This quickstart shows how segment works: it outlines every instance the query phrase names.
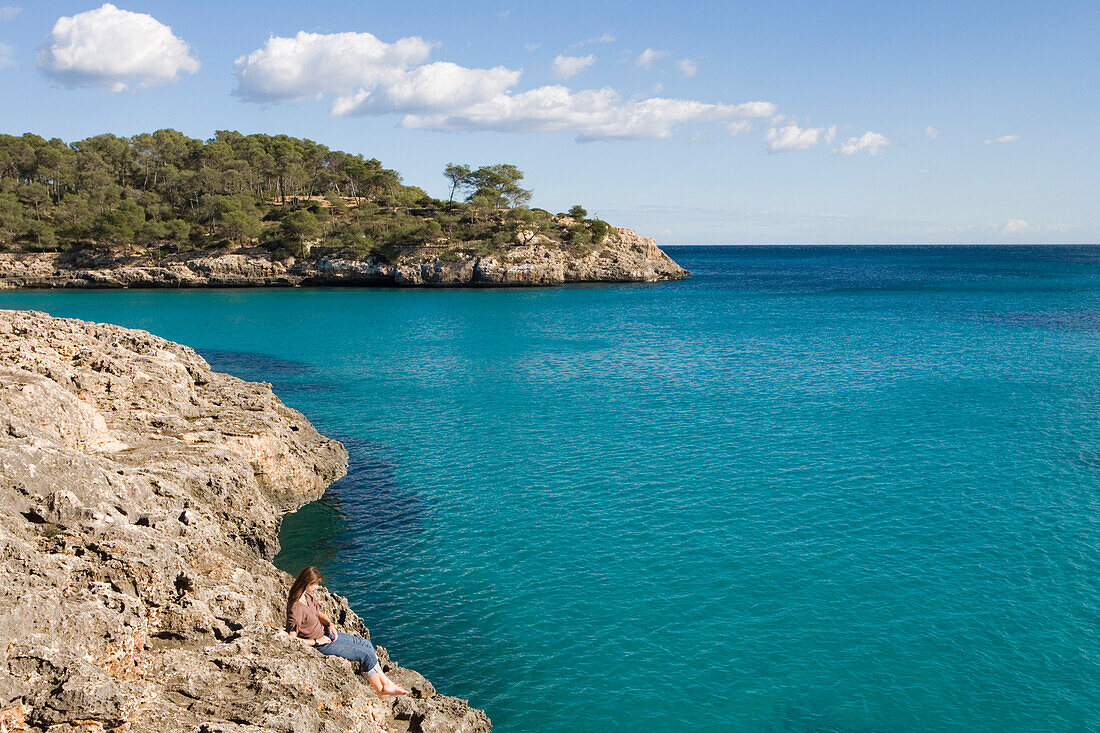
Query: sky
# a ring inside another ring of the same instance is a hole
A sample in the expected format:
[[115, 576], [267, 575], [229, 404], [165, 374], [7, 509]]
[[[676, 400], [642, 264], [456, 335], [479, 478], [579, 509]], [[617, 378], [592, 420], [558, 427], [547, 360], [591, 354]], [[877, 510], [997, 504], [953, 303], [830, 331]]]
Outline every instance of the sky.
[[170, 127], [204, 140], [219, 130], [292, 135], [377, 159], [438, 198], [448, 196], [444, 165], [511, 163], [523, 170], [535, 206], [558, 212], [580, 203], [593, 215], [657, 238], [659, 244], [809, 244], [1100, 243], [1100, 93], [1100, 2], [684, 2], [439, 3], [129, 0], [110, 2], [13, 1], [0, 9], [0, 132], [77, 140], [106, 131], [123, 136]]

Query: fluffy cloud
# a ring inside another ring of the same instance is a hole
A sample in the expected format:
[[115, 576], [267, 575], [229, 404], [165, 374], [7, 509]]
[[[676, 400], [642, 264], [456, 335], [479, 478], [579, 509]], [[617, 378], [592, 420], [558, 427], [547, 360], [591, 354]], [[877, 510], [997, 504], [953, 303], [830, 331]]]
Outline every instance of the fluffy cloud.
[[924, 129], [926, 136], [931, 139], [936, 139], [939, 134], [939, 130], [932, 126], [926, 126]]
[[840, 145], [836, 152], [841, 155], [848, 156], [855, 155], [861, 152], [867, 151], [872, 155], [878, 155], [882, 148], [892, 144], [884, 135], [869, 131], [858, 137], [851, 137], [845, 142]]
[[173, 34], [170, 28], [149, 15], [122, 10], [107, 2], [97, 9], [58, 19], [50, 32], [52, 40], [39, 48], [38, 63], [43, 72], [68, 86], [97, 86], [116, 92], [149, 88], [177, 80], [181, 72], [196, 73], [201, 65], [191, 54], [189, 45]]
[[292, 38], [270, 37], [262, 48], [235, 60], [235, 70], [239, 86], [232, 93], [248, 101], [271, 102], [317, 97], [325, 93], [347, 93], [376, 86], [401, 82], [409, 68], [426, 60], [431, 52], [432, 44], [418, 37], [406, 37], [391, 44], [381, 41], [369, 33], [345, 33], [325, 34], [309, 33], [302, 31]]
[[521, 72], [499, 67], [488, 69], [470, 69], [448, 62], [435, 62], [405, 72], [383, 84], [378, 84], [373, 91], [361, 89], [352, 94], [337, 97], [330, 110], [334, 116], [397, 113], [437, 113], [442, 111], [455, 110], [483, 102], [503, 93], [518, 81]]
[[678, 69], [684, 77], [694, 77], [698, 69], [697, 64], [695, 61], [689, 58], [679, 59], [677, 63]]
[[1005, 144], [1015, 142], [1019, 140], [1021, 136], [1019, 135], [1005, 135], [1000, 137], [992, 139], [988, 139], [983, 142], [987, 145], [994, 144]]
[[484, 103], [471, 106], [453, 114], [407, 115], [401, 124], [406, 127], [439, 130], [486, 130], [510, 132], [536, 132], [569, 131], [578, 133], [578, 141], [659, 139], [670, 137], [675, 124], [692, 121], [729, 121], [774, 115], [775, 107], [772, 103], [755, 102], [738, 105], [709, 104], [697, 101], [654, 98], [637, 101], [625, 101], [611, 88], [573, 92], [561, 85], [547, 86], [516, 94], [502, 94]]
[[1021, 219], [1010, 219], [1002, 225], [1000, 231], [1004, 234], [1012, 234], [1029, 231], [1031, 228], [1027, 222]]
[[835, 137], [836, 127], [802, 128], [793, 123], [779, 128], [773, 127], [769, 128], [765, 136], [766, 141], [769, 152], [784, 152], [805, 150], [816, 146], [823, 141], [830, 145]]
[[594, 63], [595, 59], [594, 55], [590, 54], [582, 57], [559, 55], [553, 60], [553, 73], [555, 77], [563, 79], [570, 78]]
[[22, 12], [22, 8], [11, 6], [0, 7], [0, 21], [6, 21], [11, 20], [18, 16]]
[[[516, 132], [568, 131], [577, 134], [578, 140], [655, 139], [669, 137], [678, 123], [711, 121], [723, 124], [732, 135], [749, 128], [752, 119], [774, 117], [777, 107], [768, 101], [730, 105], [654, 97], [624, 101], [614, 89], [573, 91], [559, 84], [514, 92], [522, 72], [501, 66], [490, 69], [466, 68], [450, 62], [425, 63], [433, 45], [419, 38], [405, 38], [389, 45], [367, 33], [315, 34], [300, 32], [293, 38], [271, 37], [262, 47], [236, 60], [237, 96], [248, 101], [273, 103], [334, 95], [329, 112], [335, 116], [402, 114], [402, 127], [448, 131], [481, 130]], [[595, 61], [591, 55], [582, 57], [558, 56], [554, 68], [562, 76], [575, 74]]]
[[646, 48], [635, 60], [635, 64], [640, 67], [648, 69], [658, 60], [667, 56], [669, 52], [664, 50], [657, 50], [650, 48]]

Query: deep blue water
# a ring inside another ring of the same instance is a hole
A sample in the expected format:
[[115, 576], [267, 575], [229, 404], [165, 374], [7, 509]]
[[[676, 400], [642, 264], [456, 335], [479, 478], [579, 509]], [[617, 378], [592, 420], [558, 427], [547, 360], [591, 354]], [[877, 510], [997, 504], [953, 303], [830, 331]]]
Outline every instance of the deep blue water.
[[0, 305], [140, 327], [196, 347], [217, 369], [272, 382], [280, 396], [351, 450], [351, 472], [321, 500], [285, 520], [280, 564], [290, 570], [315, 562], [366, 618], [376, 641], [447, 691], [488, 710], [501, 733], [624, 730], [761, 731], [1100, 731], [1100, 247], [669, 248], [696, 276], [679, 283], [504, 291], [356, 289], [194, 291], [0, 292]]

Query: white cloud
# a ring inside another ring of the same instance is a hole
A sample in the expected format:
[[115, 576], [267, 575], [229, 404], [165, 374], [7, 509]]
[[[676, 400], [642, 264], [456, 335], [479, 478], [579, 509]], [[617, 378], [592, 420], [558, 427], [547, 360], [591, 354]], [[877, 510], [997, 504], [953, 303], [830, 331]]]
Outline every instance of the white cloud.
[[10, 44], [0, 43], [0, 69], [4, 69], [15, 65], [14, 53], [14, 49]]
[[536, 50], [541, 47], [541, 43], [528, 42], [524, 44], [525, 51], [532, 52]]
[[[749, 119], [774, 117], [777, 106], [767, 101], [732, 105], [662, 98], [623, 100], [614, 89], [572, 90], [557, 84], [518, 92], [514, 91], [522, 73], [502, 66], [490, 69], [466, 68], [450, 62], [424, 63], [434, 45], [419, 38], [404, 38], [390, 45], [367, 33], [315, 34], [300, 32], [293, 38], [271, 37], [261, 48], [236, 60], [237, 88], [233, 93], [247, 101], [274, 103], [334, 95], [329, 114], [336, 116], [402, 114], [402, 127], [445, 131], [482, 130], [513, 132], [565, 131], [577, 134], [577, 140], [654, 139], [670, 137], [677, 123], [710, 121], [722, 124], [733, 134], [749, 128]], [[554, 69], [573, 74], [594, 62], [592, 55], [583, 57], [558, 56]]]
[[593, 64], [595, 60], [595, 56], [590, 54], [582, 57], [560, 55], [556, 56], [553, 62], [553, 75], [558, 78], [563, 79], [570, 78]]
[[926, 126], [924, 129], [926, 136], [931, 139], [936, 139], [939, 134], [939, 130], [932, 126]]
[[0, 21], [6, 21], [11, 20], [18, 16], [22, 11], [22, 7], [4, 6], [0, 8]]
[[489, 100], [503, 93], [518, 81], [521, 72], [500, 67], [489, 69], [470, 69], [448, 62], [436, 62], [415, 68], [386, 83], [377, 85], [374, 90], [360, 89], [354, 93], [338, 96], [331, 106], [331, 113], [335, 116], [394, 113], [436, 113], [459, 109]]
[[670, 137], [676, 124], [692, 121], [729, 121], [774, 115], [774, 104], [757, 102], [735, 105], [709, 104], [695, 101], [658, 98], [624, 102], [616, 91], [608, 88], [573, 92], [562, 85], [542, 87], [516, 94], [501, 94], [484, 103], [473, 105], [453, 114], [407, 115], [402, 122], [402, 126], [420, 129], [447, 130], [488, 130], [506, 132], [543, 132], [562, 131], [577, 132], [578, 141], [659, 139]]
[[150, 15], [121, 10], [108, 2], [97, 9], [58, 19], [51, 32], [52, 40], [39, 48], [38, 63], [44, 72], [67, 86], [100, 86], [113, 92], [134, 91], [176, 81], [181, 73], [196, 73], [200, 67], [199, 61], [191, 55], [189, 45], [172, 33], [171, 28], [161, 23]]
[[986, 145], [995, 144], [1005, 144], [1018, 141], [1021, 137], [1020, 135], [1006, 135], [992, 139], [988, 139], [984, 141]]
[[697, 64], [693, 59], [687, 58], [678, 60], [677, 65], [678, 69], [684, 77], [694, 77], [698, 69]]
[[797, 124], [793, 123], [780, 128], [773, 127], [769, 128], [765, 136], [769, 152], [783, 152], [805, 150], [817, 146], [823, 139], [828, 145], [835, 138], [836, 126], [813, 128], [800, 128]]
[[867, 151], [872, 155], [878, 155], [881, 149], [892, 144], [886, 137], [878, 133], [868, 131], [859, 137], [851, 137], [838, 148], [836, 152], [841, 155], [848, 156], [855, 155], [861, 152]]
[[640, 67], [648, 69], [658, 60], [667, 56], [669, 52], [664, 50], [657, 50], [650, 48], [646, 48], [635, 60], [635, 64]]
[[1026, 232], [1032, 229], [1026, 221], [1013, 218], [1015, 219], [1010, 219], [1001, 226], [1000, 231], [1004, 234], [1013, 234], [1022, 232]]
[[382, 42], [370, 33], [350, 33], [318, 34], [301, 31], [294, 38], [270, 37], [262, 48], [235, 60], [235, 70], [239, 86], [232, 93], [248, 101], [270, 102], [317, 97], [324, 93], [347, 94], [381, 85], [401, 82], [409, 68], [426, 60], [434, 45], [418, 37], [403, 38], [391, 44]]

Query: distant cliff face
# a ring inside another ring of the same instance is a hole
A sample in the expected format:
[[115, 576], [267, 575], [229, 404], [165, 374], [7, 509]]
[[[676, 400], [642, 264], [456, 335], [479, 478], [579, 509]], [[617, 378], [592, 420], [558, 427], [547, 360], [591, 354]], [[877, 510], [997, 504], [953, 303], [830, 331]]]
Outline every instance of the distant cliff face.
[[601, 243], [578, 247], [566, 247], [540, 234], [488, 255], [473, 255], [455, 247], [420, 247], [388, 262], [374, 258], [360, 259], [329, 250], [317, 250], [311, 257], [282, 261], [262, 252], [223, 254], [177, 255], [157, 261], [147, 257], [39, 254], [0, 254], [0, 288], [61, 287], [106, 288], [131, 287], [221, 287], [343, 285], [381, 285], [449, 287], [546, 286], [575, 282], [652, 282], [681, 279], [689, 275], [650, 239], [628, 229], [613, 229]]
[[[290, 578], [272, 565], [281, 515], [315, 499], [346, 470], [347, 453], [339, 443], [320, 436], [301, 414], [283, 405], [267, 386], [216, 373], [194, 351], [143, 332], [20, 311], [0, 311], [0, 630], [6, 654], [0, 666], [0, 721], [8, 726], [58, 730], [206, 731], [489, 731], [488, 717], [459, 700], [436, 694], [428, 680], [396, 665], [379, 649], [388, 674], [414, 691], [412, 697], [381, 704], [347, 661], [324, 656], [281, 633]], [[333, 618], [345, 629], [367, 636], [367, 628], [342, 597], [323, 598]]]

